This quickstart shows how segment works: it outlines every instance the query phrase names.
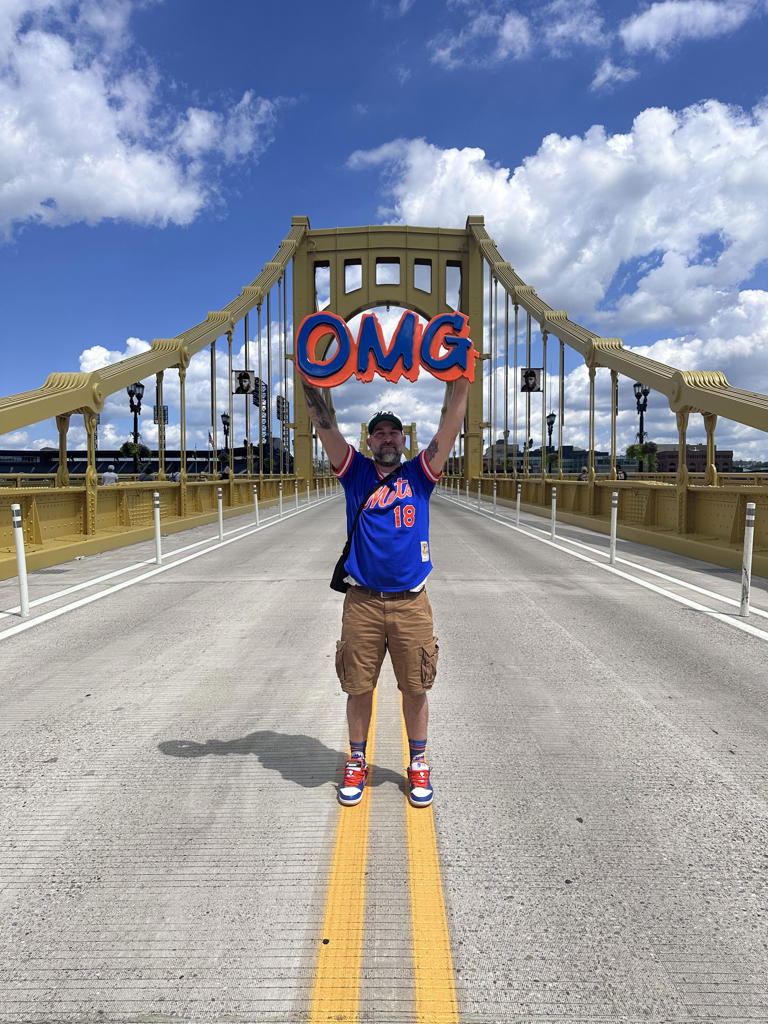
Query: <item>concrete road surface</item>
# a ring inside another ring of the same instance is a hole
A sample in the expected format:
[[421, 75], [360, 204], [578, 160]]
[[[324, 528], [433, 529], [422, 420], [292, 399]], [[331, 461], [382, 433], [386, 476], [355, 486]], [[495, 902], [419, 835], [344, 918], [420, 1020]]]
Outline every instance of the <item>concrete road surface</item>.
[[[641, 567], [606, 570], [606, 539], [570, 529], [552, 546], [545, 521], [525, 516], [520, 530], [437, 496], [433, 500], [431, 597], [441, 649], [427, 754], [434, 768], [435, 807], [414, 825], [406, 814], [399, 707], [391, 670], [384, 670], [377, 702], [374, 765], [364, 809], [340, 809], [334, 798], [346, 752], [344, 703], [333, 668], [342, 599], [326, 585], [345, 536], [339, 497], [253, 531], [247, 518], [227, 521], [227, 544], [218, 546], [215, 526], [164, 539], [167, 564], [155, 572], [152, 543], [77, 561], [30, 575], [33, 616], [49, 616], [28, 628], [13, 610], [0, 619], [0, 945], [0, 1024], [248, 1023], [326, 1020], [482, 1024], [768, 1022], [768, 627], [766, 586], [755, 580], [750, 633], [738, 628], [738, 609], [717, 597], [739, 598], [739, 580], [726, 571], [620, 543], [619, 554]], [[328, 896], [335, 884], [353, 920], [329, 940]], [[329, 958], [340, 1005], [331, 1008], [317, 997], [320, 958]], [[0, 609], [18, 605], [13, 580], [0, 584]], [[442, 906], [449, 939], [446, 949], [437, 936]]]

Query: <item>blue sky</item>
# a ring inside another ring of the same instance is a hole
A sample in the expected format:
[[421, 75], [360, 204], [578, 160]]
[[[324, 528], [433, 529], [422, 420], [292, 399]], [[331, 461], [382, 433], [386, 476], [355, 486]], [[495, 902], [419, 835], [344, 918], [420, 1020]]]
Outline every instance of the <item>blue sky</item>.
[[[307, 214], [314, 228], [389, 222], [463, 227], [467, 214], [481, 214], [504, 256], [547, 302], [592, 329], [681, 368], [722, 369], [735, 386], [768, 393], [768, 105], [765, 69], [767, 0], [520, 2], [499, 0], [367, 0], [277, 5], [204, 0], [4, 0], [0, 16], [0, 273], [4, 330], [2, 395], [38, 387], [52, 371], [88, 369], [114, 361], [192, 326], [235, 296], [273, 256], [294, 214]], [[336, 400], [341, 428], [356, 440], [360, 421], [381, 404], [396, 403], [427, 443], [436, 424], [442, 390], [430, 379], [412, 386], [344, 385]], [[566, 443], [587, 444], [587, 374], [576, 359], [568, 361]], [[190, 445], [204, 447], [210, 423], [205, 356], [189, 372]], [[717, 442], [744, 457], [768, 457], [765, 434], [721, 422]], [[130, 429], [126, 395], [108, 400], [99, 433], [102, 446], [122, 443]], [[650, 396], [646, 426], [653, 439], [676, 441], [674, 419], [661, 396]], [[0, 438], [0, 448], [56, 444], [55, 425], [48, 421]], [[638, 421], [628, 381], [621, 394], [620, 445], [632, 443]], [[608, 392], [599, 391], [598, 444], [608, 446]], [[174, 389], [168, 382], [169, 445], [177, 438]], [[219, 402], [226, 408], [225, 349], [221, 347]], [[150, 408], [140, 430], [150, 445], [156, 436]], [[82, 424], [73, 416], [70, 445], [83, 443]], [[693, 417], [690, 440], [703, 440], [703, 426]]]

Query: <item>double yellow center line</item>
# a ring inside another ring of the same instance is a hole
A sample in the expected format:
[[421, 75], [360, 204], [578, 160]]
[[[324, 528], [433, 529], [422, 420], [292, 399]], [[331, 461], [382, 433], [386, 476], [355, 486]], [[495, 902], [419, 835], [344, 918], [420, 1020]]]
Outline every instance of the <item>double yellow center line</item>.
[[[364, 936], [365, 892], [371, 789], [368, 784], [360, 804], [340, 809], [327, 894], [323, 926], [311, 1003], [310, 1024], [357, 1024]], [[415, 1024], [458, 1024], [458, 1009], [447, 922], [432, 808], [415, 808], [406, 802], [405, 815], [409, 868]], [[375, 692], [367, 757], [373, 763], [376, 714], [376, 696]], [[403, 726], [402, 739], [404, 761], [408, 759], [407, 737]]]

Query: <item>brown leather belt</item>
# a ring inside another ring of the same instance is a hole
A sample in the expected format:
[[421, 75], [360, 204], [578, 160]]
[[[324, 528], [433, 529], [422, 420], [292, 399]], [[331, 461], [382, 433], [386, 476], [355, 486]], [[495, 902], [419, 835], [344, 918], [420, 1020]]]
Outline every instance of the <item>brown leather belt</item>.
[[368, 595], [386, 600], [402, 600], [416, 597], [424, 590], [415, 591], [409, 590], [397, 592], [388, 592], [378, 591], [362, 586], [355, 586], [352, 588]]

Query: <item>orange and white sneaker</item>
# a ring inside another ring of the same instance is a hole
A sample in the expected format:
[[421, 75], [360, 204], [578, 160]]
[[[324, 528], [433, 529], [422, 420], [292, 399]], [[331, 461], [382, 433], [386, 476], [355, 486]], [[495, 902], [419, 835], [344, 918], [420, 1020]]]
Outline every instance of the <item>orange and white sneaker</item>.
[[413, 807], [422, 807], [430, 805], [433, 799], [433, 790], [430, 780], [430, 768], [424, 761], [413, 760], [407, 770], [409, 786], [409, 801]]
[[365, 784], [369, 773], [369, 767], [363, 759], [352, 758], [346, 762], [344, 773], [344, 781], [338, 792], [338, 800], [342, 805], [351, 806], [360, 802], [362, 798]]

